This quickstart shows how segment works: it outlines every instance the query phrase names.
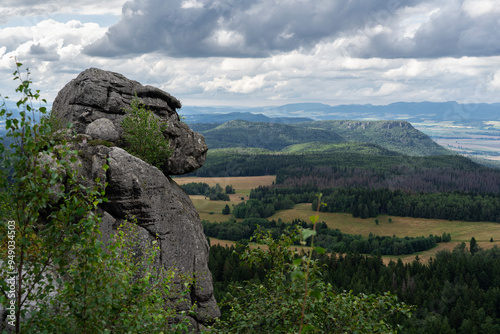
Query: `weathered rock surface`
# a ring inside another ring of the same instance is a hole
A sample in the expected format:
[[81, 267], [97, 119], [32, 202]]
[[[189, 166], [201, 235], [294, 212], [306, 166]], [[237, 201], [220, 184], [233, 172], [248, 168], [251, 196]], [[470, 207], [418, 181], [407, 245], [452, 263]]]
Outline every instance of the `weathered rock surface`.
[[[212, 319], [221, 315], [213, 295], [212, 278], [208, 268], [209, 247], [197, 212], [189, 197], [168, 175], [186, 173], [200, 167], [204, 161], [207, 148], [201, 135], [190, 130], [186, 124], [180, 122], [175, 109], [180, 107], [180, 102], [167, 93], [152, 87], [145, 87], [118, 74], [94, 69], [90, 69], [83, 72], [61, 90], [53, 106], [54, 115], [74, 123], [79, 138], [100, 139], [115, 142], [121, 140], [122, 132], [120, 123], [124, 116], [122, 109], [128, 107], [135, 92], [144, 103], [169, 124], [165, 135], [169, 140], [174, 151], [165, 168], [161, 170], [133, 156], [120, 147], [93, 146], [81, 142], [75, 145], [79, 152], [80, 172], [89, 182], [88, 187], [97, 177], [108, 182], [106, 193], [108, 200], [101, 208], [102, 222], [101, 231], [105, 242], [122, 221], [135, 219], [139, 227], [140, 243], [145, 246], [157, 239], [161, 250], [155, 263], [168, 269], [176, 269], [182, 274], [194, 279], [194, 283], [188, 296], [188, 304], [181, 306], [180, 310], [187, 309], [196, 304], [195, 315], [191, 318], [194, 326], [200, 328]], [[110, 165], [107, 170], [102, 169], [104, 164]]]
[[[142, 240], [158, 241], [160, 249], [158, 264], [168, 269], [176, 269], [182, 274], [193, 278], [195, 282], [188, 297], [191, 305], [185, 305], [186, 310], [196, 302], [197, 306], [195, 320], [201, 325], [221, 315], [213, 295], [212, 279], [208, 267], [209, 246], [201, 225], [199, 215], [187, 194], [170, 178], [166, 176], [158, 169], [135, 157], [118, 147], [92, 146], [79, 145], [82, 173], [89, 179], [99, 178], [108, 182], [106, 193], [108, 201], [102, 208], [103, 223], [101, 229], [104, 240], [108, 240], [111, 233], [125, 220], [132, 221], [133, 216], [139, 227], [139, 232]], [[103, 167], [105, 163], [110, 166], [105, 173]]]
[[136, 81], [130, 80], [120, 74], [95, 68], [91, 68], [82, 72], [59, 92], [53, 104], [53, 114], [68, 122], [72, 122], [77, 133], [90, 135], [94, 138], [111, 141], [118, 144], [122, 138], [123, 132], [121, 123], [125, 115], [124, 109], [128, 109], [135, 94], [146, 107], [153, 111], [163, 121], [168, 123], [167, 129], [164, 133], [165, 138], [169, 140], [173, 153], [164, 165], [163, 172], [167, 175], [177, 175], [191, 172], [202, 166], [206, 156], [207, 149], [203, 136], [192, 131], [185, 123], [181, 122], [176, 110], [182, 106], [178, 99], [155, 87], [142, 85]]

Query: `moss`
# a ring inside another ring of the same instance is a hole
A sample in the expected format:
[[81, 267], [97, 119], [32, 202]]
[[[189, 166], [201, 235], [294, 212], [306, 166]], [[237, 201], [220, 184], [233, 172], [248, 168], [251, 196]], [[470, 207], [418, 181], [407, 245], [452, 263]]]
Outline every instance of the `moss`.
[[88, 143], [89, 146], [95, 146], [102, 145], [108, 147], [112, 147], [117, 146], [112, 142], [108, 141], [99, 139], [92, 139], [94, 140], [90, 140]]

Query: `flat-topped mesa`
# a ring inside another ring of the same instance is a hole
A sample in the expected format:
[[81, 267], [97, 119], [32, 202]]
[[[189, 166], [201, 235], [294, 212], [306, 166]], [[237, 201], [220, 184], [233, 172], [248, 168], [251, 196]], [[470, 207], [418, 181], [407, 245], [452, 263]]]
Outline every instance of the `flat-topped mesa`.
[[91, 68], [82, 72], [59, 92], [53, 104], [53, 114], [59, 118], [72, 123], [77, 133], [89, 135], [96, 139], [100, 139], [118, 143], [123, 142], [123, 131], [121, 123], [125, 116], [125, 110], [129, 108], [133, 99], [136, 95], [145, 106], [156, 114], [162, 121], [166, 121], [168, 125], [164, 133], [165, 138], [170, 141], [170, 146], [173, 152], [164, 165], [163, 172], [167, 175], [177, 175], [191, 172], [199, 168], [203, 165], [208, 148], [205, 144], [203, 136], [193, 131], [184, 123], [180, 119], [176, 109], [182, 108], [180, 101], [168, 93], [151, 86], [144, 86], [138, 82], [131, 80], [120, 74], [95, 68]]

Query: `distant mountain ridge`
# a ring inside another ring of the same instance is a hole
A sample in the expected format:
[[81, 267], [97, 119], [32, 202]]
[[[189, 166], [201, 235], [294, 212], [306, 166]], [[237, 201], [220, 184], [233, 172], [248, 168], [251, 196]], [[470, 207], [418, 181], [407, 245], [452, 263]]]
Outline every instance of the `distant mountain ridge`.
[[475, 121], [500, 121], [500, 103], [469, 103], [461, 104], [454, 101], [447, 102], [397, 102], [386, 105], [357, 104], [333, 106], [321, 103], [298, 103], [279, 106], [251, 107], [196, 107], [184, 106], [181, 111], [184, 115], [187, 123], [223, 123], [231, 119], [243, 119], [253, 121], [267, 121], [259, 117], [264, 116], [270, 118], [286, 118], [286, 122], [295, 122], [299, 117], [317, 120], [336, 119], [355, 119], [364, 120], [368, 119], [379, 120], [405, 120], [413, 122], [418, 122], [426, 120], [443, 121], [450, 121], [462, 124]]
[[389, 150], [412, 156], [419, 156], [442, 155], [452, 154], [452, 152], [435, 143], [429, 136], [416, 129], [408, 121], [362, 121], [340, 120], [327, 120], [325, 121], [306, 122], [299, 125], [307, 127], [321, 129], [335, 133], [349, 142], [357, 142], [374, 144]]
[[256, 114], [248, 112], [229, 112], [231, 113], [215, 114], [206, 114], [184, 115], [184, 121], [188, 123], [224, 123], [233, 120], [242, 120], [256, 122], [279, 123], [286, 124], [290, 124], [308, 121], [313, 121], [313, 119], [304, 117], [276, 117], [274, 118], [268, 117], [262, 114]]
[[[262, 122], [252, 122], [240, 120], [232, 120], [221, 125], [211, 124], [193, 124], [193, 130], [200, 132], [204, 136], [209, 149], [215, 149], [236, 147], [247, 148], [257, 148], [274, 151], [291, 152], [326, 152], [339, 150], [338, 144], [351, 144], [353, 151], [367, 151], [367, 146], [358, 146], [362, 143], [371, 145], [370, 150], [375, 146], [379, 147], [378, 151], [386, 155], [403, 154], [411, 156], [423, 156], [452, 154], [452, 152], [438, 145], [429, 137], [412, 126], [409, 122], [403, 121], [316, 121], [293, 124], [282, 124]], [[396, 153], [390, 154], [389, 150]], [[345, 145], [342, 150], [346, 150]]]

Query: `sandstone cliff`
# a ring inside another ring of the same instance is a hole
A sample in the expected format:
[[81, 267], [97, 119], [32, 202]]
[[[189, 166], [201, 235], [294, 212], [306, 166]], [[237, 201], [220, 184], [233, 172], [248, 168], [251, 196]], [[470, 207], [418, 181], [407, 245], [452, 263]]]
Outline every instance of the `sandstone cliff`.
[[[144, 86], [117, 73], [92, 68], [83, 72], [60, 91], [53, 105], [53, 114], [66, 122], [72, 122], [80, 138], [105, 140], [119, 145], [122, 140], [123, 131], [120, 124], [125, 116], [124, 109], [129, 107], [131, 101], [135, 95], [160, 118], [169, 124], [163, 136], [169, 140], [173, 153], [168, 159], [161, 170], [131, 155], [125, 150], [119, 147], [93, 146], [81, 142], [78, 146], [82, 174], [90, 181], [98, 177], [107, 181], [106, 196], [109, 200], [102, 208], [103, 223], [101, 229], [105, 238], [127, 218], [135, 217], [140, 229], [142, 244], [159, 237], [160, 253], [156, 263], [167, 268], [176, 268], [182, 273], [191, 276], [195, 282], [189, 297], [191, 305], [184, 305], [186, 309], [196, 303], [197, 307], [191, 323], [198, 329], [212, 319], [220, 315], [213, 293], [212, 279], [208, 267], [208, 259], [209, 247], [201, 225], [199, 216], [190, 199], [169, 175], [188, 173], [202, 166], [205, 159], [207, 149], [203, 136], [190, 130], [188, 126], [180, 121], [176, 109], [181, 107], [180, 102], [168, 93], [150, 86]], [[106, 172], [101, 168], [105, 162], [110, 166]]]

